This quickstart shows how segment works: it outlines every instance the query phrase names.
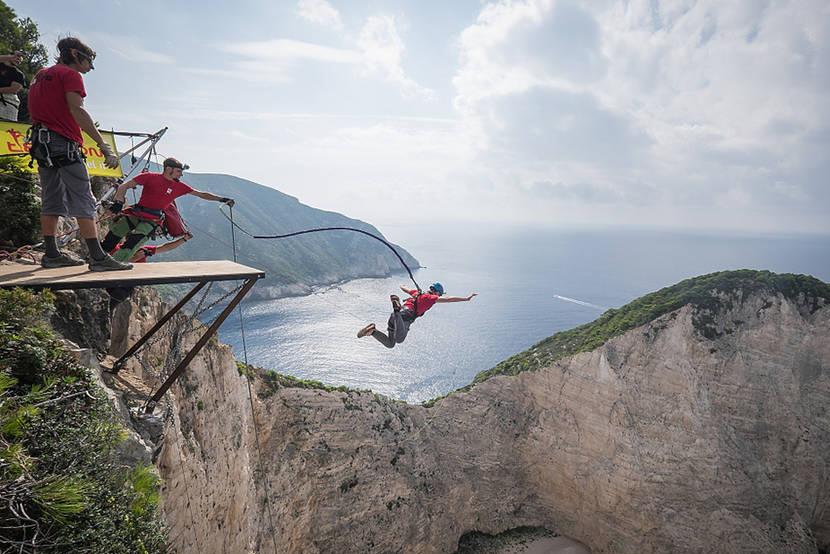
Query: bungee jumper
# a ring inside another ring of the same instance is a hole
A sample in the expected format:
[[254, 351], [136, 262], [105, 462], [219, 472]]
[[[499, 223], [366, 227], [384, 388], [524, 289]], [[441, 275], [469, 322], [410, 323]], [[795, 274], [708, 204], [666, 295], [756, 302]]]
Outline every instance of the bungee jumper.
[[[233, 199], [194, 189], [180, 180], [183, 172], [190, 167], [173, 158], [166, 158], [163, 163], [163, 173], [148, 172], [140, 174], [118, 186], [109, 210], [117, 215], [101, 245], [104, 251], [113, 252], [114, 260], [123, 261], [131, 260], [142, 246], [160, 229], [165, 225], [165, 216], [170, 217], [170, 223], [174, 223], [173, 215], [179, 217], [173, 201], [180, 196], [191, 194], [205, 200], [220, 202], [232, 207], [234, 203]], [[139, 185], [143, 187], [138, 203], [125, 209], [124, 203], [127, 190], [134, 188]], [[176, 230], [167, 229], [171, 234], [184, 232], [179, 218]]]
[[445, 292], [441, 283], [436, 282], [429, 286], [428, 292], [422, 292], [416, 289], [409, 289], [401, 284], [400, 289], [410, 296], [401, 304], [400, 298], [394, 294], [390, 296], [393, 310], [388, 320], [387, 329], [387, 334], [377, 330], [374, 323], [370, 323], [357, 333], [358, 339], [370, 335], [386, 347], [391, 349], [397, 344], [403, 343], [407, 336], [411, 324], [437, 303], [465, 302], [470, 300], [478, 294], [473, 293], [466, 297], [444, 297]]
[[82, 265], [86, 262], [70, 253], [59, 249], [56, 236], [59, 217], [74, 216], [90, 254], [89, 270], [96, 271], [127, 270], [133, 268], [131, 264], [115, 260], [104, 251], [99, 243], [95, 221], [96, 215], [96, 200], [93, 194], [82, 148], [82, 129], [96, 142], [105, 159], [105, 165], [110, 168], [119, 167], [119, 159], [97, 129], [92, 118], [82, 105], [86, 94], [82, 75], [94, 69], [95, 51], [74, 36], [60, 39], [57, 46], [59, 54], [56, 64], [37, 73], [29, 89], [28, 108], [32, 122], [30, 154], [33, 160], [38, 162], [38, 172], [42, 193], [41, 222], [45, 252], [40, 265], [50, 268]]

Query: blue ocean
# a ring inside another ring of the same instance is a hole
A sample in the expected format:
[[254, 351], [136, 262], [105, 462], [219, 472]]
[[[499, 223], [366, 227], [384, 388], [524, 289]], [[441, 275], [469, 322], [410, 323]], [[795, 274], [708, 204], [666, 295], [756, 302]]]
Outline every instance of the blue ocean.
[[[268, 301], [249, 301], [242, 304], [248, 362], [296, 377], [372, 391], [411, 402], [422, 402], [466, 385], [480, 372], [556, 333], [593, 320], [606, 309], [624, 305], [635, 298], [690, 277], [717, 271], [748, 268], [811, 275], [830, 282], [830, 236], [728, 236], [646, 231], [581, 231], [460, 225], [439, 227], [380, 226], [387, 238], [409, 250], [425, 267], [414, 272], [422, 287], [439, 280], [449, 296], [480, 294], [470, 302], [439, 304], [412, 325], [407, 341], [389, 350], [370, 337], [357, 340], [355, 332], [371, 321], [384, 331], [390, 310], [389, 294], [400, 293], [399, 286], [411, 284], [406, 273], [387, 279], [364, 279], [322, 289], [309, 296]], [[220, 329], [220, 340], [233, 346], [237, 360], [244, 357], [239, 321], [234, 315]]]

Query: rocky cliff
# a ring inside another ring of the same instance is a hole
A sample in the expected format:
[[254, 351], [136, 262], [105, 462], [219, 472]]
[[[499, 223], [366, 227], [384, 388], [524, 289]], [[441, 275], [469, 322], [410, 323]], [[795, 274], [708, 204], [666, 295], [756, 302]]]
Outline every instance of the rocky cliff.
[[[165, 481], [163, 503], [174, 546], [181, 552], [454, 552], [461, 536], [472, 529], [492, 533], [524, 525], [541, 526], [582, 541], [596, 553], [727, 552], [819, 552], [830, 548], [830, 412], [830, 308], [823, 283], [811, 281], [818, 289], [793, 290], [752, 284], [721, 290], [713, 283], [706, 294], [716, 302], [685, 304], [611, 338], [594, 349], [555, 359], [514, 376], [497, 375], [429, 406], [409, 405], [366, 392], [316, 389], [257, 370], [250, 391], [227, 346], [212, 344], [196, 359], [169, 397], [167, 425], [156, 462]], [[124, 308], [146, 317], [126, 316], [113, 332], [134, 334], [152, 322], [146, 305]], [[172, 346], [161, 342], [155, 353], [161, 357]], [[113, 337], [115, 348], [125, 340]]]

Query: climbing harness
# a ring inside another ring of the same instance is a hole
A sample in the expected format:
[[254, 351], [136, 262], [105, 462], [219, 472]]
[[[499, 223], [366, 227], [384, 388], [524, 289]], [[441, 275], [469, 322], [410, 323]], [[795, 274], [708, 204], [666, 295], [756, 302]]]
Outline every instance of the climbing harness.
[[413, 300], [413, 310], [411, 311], [407, 310], [407, 312], [411, 314], [409, 322], [412, 323], [419, 317], [418, 310], [418, 299], [423, 293], [419, 288], [414, 296], [412, 296]]
[[65, 140], [65, 149], [60, 149], [50, 146], [55, 133], [44, 126], [37, 124], [30, 126], [26, 135], [25, 142], [30, 144], [29, 153], [30, 157], [29, 168], [33, 168], [36, 161], [45, 167], [64, 167], [84, 161], [86, 157], [81, 150], [78, 144], [70, 140]]

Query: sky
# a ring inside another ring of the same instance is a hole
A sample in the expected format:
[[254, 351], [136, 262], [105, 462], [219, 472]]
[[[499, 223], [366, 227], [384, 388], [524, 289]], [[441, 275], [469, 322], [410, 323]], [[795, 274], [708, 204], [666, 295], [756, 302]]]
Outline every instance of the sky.
[[750, 233], [830, 233], [830, 0], [593, 0], [435, 1], [239, 0], [235, 2], [186, 1], [62, 0], [59, 11], [52, 0], [13, 0], [8, 3], [21, 16], [34, 19], [51, 54], [59, 36], [78, 35], [97, 51], [96, 70], [86, 76], [86, 108], [104, 128], [147, 132], [170, 126], [158, 150], [189, 163], [195, 173], [228, 173], [276, 188], [315, 207], [339, 212], [377, 224], [477, 223], [563, 227], [626, 227]]

